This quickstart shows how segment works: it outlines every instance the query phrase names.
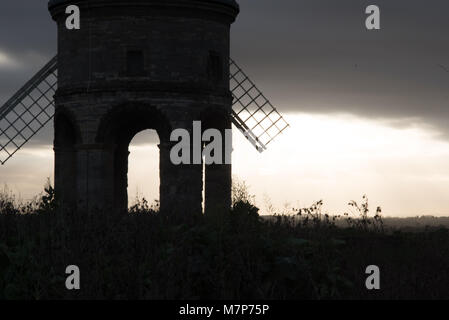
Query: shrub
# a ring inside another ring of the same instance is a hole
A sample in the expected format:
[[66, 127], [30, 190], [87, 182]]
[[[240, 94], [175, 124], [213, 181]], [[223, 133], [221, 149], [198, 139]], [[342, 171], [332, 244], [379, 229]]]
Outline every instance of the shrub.
[[[128, 215], [113, 215], [109, 212], [99, 212], [89, 215], [63, 211], [57, 205], [57, 198], [52, 187], [48, 186], [38, 201], [21, 207], [15, 203], [10, 195], [0, 195], [0, 299], [316, 299], [448, 297], [449, 276], [446, 271], [449, 266], [449, 234], [446, 229], [424, 230], [420, 233], [386, 232], [380, 222], [380, 211], [376, 210], [379, 218], [370, 218], [367, 198], [362, 205], [352, 205], [363, 214], [359, 219], [352, 218], [346, 227], [338, 226], [349, 217], [332, 217], [322, 213], [322, 200], [308, 208], [293, 210], [291, 215], [259, 216], [258, 210], [245, 188], [236, 193], [231, 211], [223, 215], [201, 216], [192, 223], [171, 223], [158, 213], [157, 204], [152, 206], [144, 198], [135, 204]], [[372, 293], [364, 288], [366, 266], [375, 263], [382, 267], [382, 291]], [[72, 264], [79, 266], [82, 274], [82, 291], [69, 291], [65, 289], [65, 268]]]

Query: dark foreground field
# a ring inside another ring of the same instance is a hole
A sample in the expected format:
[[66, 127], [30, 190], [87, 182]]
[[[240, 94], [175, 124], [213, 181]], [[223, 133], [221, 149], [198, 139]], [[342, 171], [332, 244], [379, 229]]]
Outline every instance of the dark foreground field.
[[[129, 214], [117, 215], [99, 212], [91, 215], [76, 215], [60, 211], [51, 190], [38, 202], [18, 209], [7, 196], [0, 197], [0, 299], [348, 299], [353, 298], [364, 299], [449, 298], [449, 231], [444, 227], [424, 228], [419, 232], [386, 231], [379, 216], [368, 218], [368, 208], [362, 207], [360, 219], [346, 220], [345, 227], [336, 227], [335, 222], [319, 213], [319, 204], [307, 210], [298, 210], [295, 217], [278, 216], [271, 219], [260, 219], [257, 209], [243, 199], [235, 202], [233, 210], [229, 213], [212, 217], [199, 216], [190, 223], [175, 223], [156, 213], [143, 202], [131, 209]], [[381, 268], [381, 290], [368, 291], [365, 286], [365, 267], [375, 264]], [[67, 265], [77, 265], [81, 271], [81, 291], [69, 291], [65, 287]]]

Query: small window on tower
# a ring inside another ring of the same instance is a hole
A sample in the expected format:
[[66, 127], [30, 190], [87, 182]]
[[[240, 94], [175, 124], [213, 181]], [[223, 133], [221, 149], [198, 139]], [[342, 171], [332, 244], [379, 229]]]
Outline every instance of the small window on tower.
[[211, 79], [215, 81], [221, 81], [223, 78], [223, 67], [222, 60], [219, 54], [215, 52], [211, 51], [209, 54], [208, 69], [208, 74]]
[[128, 75], [134, 76], [143, 75], [144, 73], [144, 55], [142, 51], [138, 50], [131, 50], [127, 52], [127, 71]]

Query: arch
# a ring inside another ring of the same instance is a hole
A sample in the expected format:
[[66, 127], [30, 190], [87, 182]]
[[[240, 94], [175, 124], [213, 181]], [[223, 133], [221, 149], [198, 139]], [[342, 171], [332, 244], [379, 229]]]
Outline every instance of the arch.
[[[161, 144], [168, 143], [171, 131], [171, 126], [164, 114], [155, 107], [144, 104], [136, 103], [126, 103], [112, 108], [101, 120], [99, 125], [96, 139], [96, 143], [104, 145], [104, 148], [109, 151], [112, 161], [109, 175], [112, 179], [113, 196], [112, 200], [115, 208], [123, 211], [127, 209], [128, 205], [128, 168], [129, 146], [134, 136], [140, 132], [147, 129], [152, 129], [156, 131]], [[160, 165], [160, 194], [159, 198], [163, 199], [162, 190], [163, 186], [162, 169], [162, 159], [163, 155], [161, 154]]]
[[126, 103], [115, 107], [102, 118], [98, 127], [97, 135], [95, 139], [97, 143], [102, 143], [107, 145], [124, 143], [129, 144], [132, 139], [137, 133], [146, 129], [155, 129], [161, 141], [169, 141], [169, 137], [171, 132], [171, 124], [163, 113], [155, 107], [140, 103]]

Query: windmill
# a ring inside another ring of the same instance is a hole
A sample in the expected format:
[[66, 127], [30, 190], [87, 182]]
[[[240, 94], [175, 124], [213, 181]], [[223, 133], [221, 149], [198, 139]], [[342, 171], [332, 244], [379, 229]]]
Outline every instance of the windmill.
[[[53, 97], [57, 89], [57, 57], [55, 56], [33, 77], [0, 108], [0, 163], [3, 165], [35, 135], [53, 119], [55, 106]], [[230, 85], [233, 98], [232, 122], [255, 148], [261, 153], [267, 149], [268, 144], [286, 129], [289, 125], [283, 117], [238, 65], [235, 61], [230, 59]]]
[[[0, 108], [0, 162], [3, 166], [9, 160], [29, 141], [43, 128], [51, 122], [55, 115], [55, 103], [54, 96], [58, 89], [58, 56], [55, 56]], [[283, 117], [234, 60], [229, 59], [229, 87], [233, 98], [231, 116], [232, 122], [247, 139], [259, 152], [263, 152], [271, 142], [289, 126]], [[226, 5], [238, 10], [238, 5], [232, 0], [214, 0], [216, 6]], [[50, 10], [56, 11], [58, 6], [64, 5], [65, 0], [51, 0], [49, 4]]]

